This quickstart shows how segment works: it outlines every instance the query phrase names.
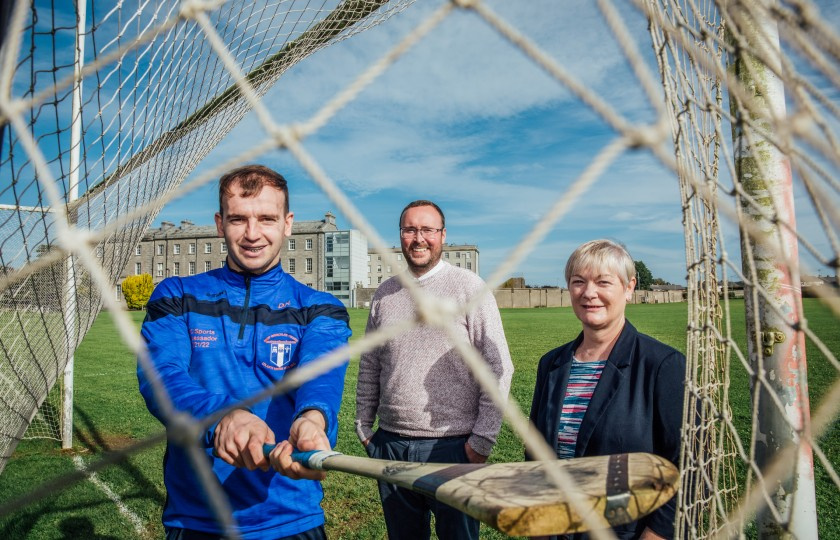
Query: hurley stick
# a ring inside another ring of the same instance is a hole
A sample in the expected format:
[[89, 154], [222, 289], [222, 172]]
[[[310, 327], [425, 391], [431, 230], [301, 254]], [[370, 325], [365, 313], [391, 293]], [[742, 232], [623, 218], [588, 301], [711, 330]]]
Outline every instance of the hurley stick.
[[[570, 490], [575, 490], [595, 514], [603, 517], [606, 525], [618, 525], [637, 520], [660, 507], [675, 494], [679, 476], [677, 468], [664, 458], [646, 453], [635, 453], [561, 460], [489, 464], [453, 464], [401, 462], [351, 456], [331, 451], [293, 452], [293, 459], [313, 469], [350, 473], [388, 482], [426, 495], [451, 506], [509, 535], [529, 536], [563, 534], [584, 531], [583, 519], [568, 502]], [[574, 484], [559, 489], [545, 472], [551, 467], [563, 469], [574, 480]], [[266, 453], [273, 449], [273, 445], [266, 445]]]

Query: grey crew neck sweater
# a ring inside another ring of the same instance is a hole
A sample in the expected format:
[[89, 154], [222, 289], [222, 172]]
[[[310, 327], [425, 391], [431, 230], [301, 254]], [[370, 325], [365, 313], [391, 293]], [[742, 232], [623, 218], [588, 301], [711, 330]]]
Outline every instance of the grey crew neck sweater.
[[[378, 415], [380, 428], [409, 437], [469, 436], [468, 443], [478, 454], [489, 455], [501, 425], [502, 417], [489, 396], [480, 387], [442, 330], [422, 324], [361, 356], [356, 398], [356, 431], [361, 441], [372, 437], [374, 420]], [[506, 397], [509, 391], [513, 368], [497, 306], [491, 292], [482, 292], [483, 282], [476, 274], [441, 261], [443, 267], [433, 275], [416, 283], [425, 291], [439, 298], [448, 298], [460, 305], [469, 301], [477, 294], [483, 294], [483, 301], [471, 312], [458, 318], [455, 331], [478, 350], [497, 379], [499, 391]], [[366, 333], [416, 317], [415, 302], [398, 278], [391, 278], [380, 285], [373, 298]]]

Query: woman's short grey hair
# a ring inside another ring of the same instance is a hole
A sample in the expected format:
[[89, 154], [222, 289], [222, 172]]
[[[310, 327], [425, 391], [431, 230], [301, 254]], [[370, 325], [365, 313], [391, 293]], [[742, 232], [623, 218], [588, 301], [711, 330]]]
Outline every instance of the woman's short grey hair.
[[577, 274], [584, 270], [593, 270], [597, 272], [609, 271], [617, 276], [625, 287], [629, 284], [630, 280], [636, 278], [636, 273], [634, 261], [623, 246], [611, 240], [600, 239], [587, 242], [578, 247], [568, 259], [565, 269], [565, 277], [567, 285], [572, 275]]

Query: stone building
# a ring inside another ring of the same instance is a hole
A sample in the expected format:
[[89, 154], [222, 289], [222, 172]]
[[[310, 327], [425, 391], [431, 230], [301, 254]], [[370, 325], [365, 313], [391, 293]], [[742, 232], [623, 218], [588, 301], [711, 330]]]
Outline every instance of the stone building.
[[[388, 250], [392, 255], [391, 262], [371, 248], [368, 252], [368, 275], [364, 287], [375, 289], [380, 284], [389, 278], [404, 271], [407, 267], [400, 247], [393, 247]], [[465, 244], [461, 245], [445, 244], [442, 248], [442, 259], [456, 266], [461, 267], [479, 274], [479, 250], [477, 246]]]
[[[330, 292], [347, 305], [351, 305], [352, 290], [366, 279], [367, 240], [356, 230], [339, 230], [335, 223], [335, 216], [328, 212], [322, 220], [293, 222], [292, 235], [288, 238], [281, 254], [281, 260], [284, 270], [301, 282], [315, 289]], [[167, 221], [162, 222], [160, 228], [150, 228], [138, 244], [121, 275], [120, 282], [129, 275], [151, 274], [155, 284], [170, 276], [189, 276], [224, 266], [228, 250], [223, 238], [218, 237], [216, 225], [200, 226], [184, 219], [179, 226]]]

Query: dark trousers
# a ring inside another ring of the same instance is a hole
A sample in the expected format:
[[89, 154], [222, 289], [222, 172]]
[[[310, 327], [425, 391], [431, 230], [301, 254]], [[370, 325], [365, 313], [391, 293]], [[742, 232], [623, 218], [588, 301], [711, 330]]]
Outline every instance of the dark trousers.
[[[435, 514], [435, 532], [440, 540], [477, 540], [479, 536], [479, 522], [463, 513], [424, 495], [380, 481], [379, 489], [389, 540], [428, 540], [431, 536], [431, 513]], [[372, 458], [423, 463], [468, 463], [464, 446], [468, 437], [426, 438], [413, 438], [405, 437], [380, 429], [373, 436], [367, 448], [368, 453]]]
[[[225, 536], [213, 533], [208, 533], [194, 530], [178, 528], [166, 528], [166, 540], [225, 540]], [[326, 534], [323, 525], [300, 533], [299, 534], [278, 538], [275, 540], [326, 540]]]

